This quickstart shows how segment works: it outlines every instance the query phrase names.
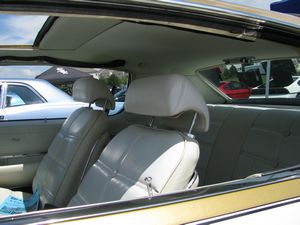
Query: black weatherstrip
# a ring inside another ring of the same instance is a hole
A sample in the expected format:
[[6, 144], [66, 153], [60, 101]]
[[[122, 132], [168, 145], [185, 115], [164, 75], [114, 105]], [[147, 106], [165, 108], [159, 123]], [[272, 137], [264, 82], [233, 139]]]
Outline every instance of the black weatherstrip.
[[23, 61], [32, 62], [40, 62], [52, 64], [57, 65], [61, 65], [75, 67], [86, 67], [95, 68], [99, 67], [104, 68], [110, 68], [121, 67], [125, 65], [127, 61], [118, 59], [107, 62], [101, 63], [92, 63], [77, 61], [68, 60], [56, 58], [45, 56], [25, 57], [11, 56], [3, 56], [1, 57], [0, 58], [0, 62], [3, 61], [3, 62], [8, 61], [16, 61], [25, 62]]
[[38, 47], [40, 43], [43, 39], [47, 33], [51, 28], [52, 26], [58, 18], [59, 17], [48, 17], [48, 18], [44, 24], [41, 29], [38, 33], [36, 37], [33, 45], [34, 47]]
[[241, 104], [252, 105], [250, 104], [257, 105], [270, 105], [274, 106], [279, 105], [287, 105], [296, 106], [300, 106], [300, 99], [298, 98], [289, 98], [291, 99], [285, 98], [256, 98], [258, 99], [252, 98], [254, 99], [236, 99], [228, 100], [227, 104], [238, 104], [243, 105]]

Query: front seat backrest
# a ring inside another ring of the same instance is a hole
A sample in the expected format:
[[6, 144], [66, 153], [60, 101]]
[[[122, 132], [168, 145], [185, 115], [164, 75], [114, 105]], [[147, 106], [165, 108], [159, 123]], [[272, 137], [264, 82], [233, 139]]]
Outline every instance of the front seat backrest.
[[[109, 140], [109, 136], [107, 132], [108, 119], [104, 111], [106, 107], [108, 109], [113, 109], [115, 104], [113, 96], [103, 82], [92, 78], [82, 78], [75, 82], [73, 88], [73, 96], [74, 100], [88, 103], [90, 106], [80, 108], [73, 112], [63, 125], [49, 147], [48, 152], [44, 157], [39, 166], [33, 181], [33, 190], [40, 187], [40, 202], [42, 207], [46, 204], [48, 204], [60, 207], [66, 206], [70, 199], [76, 192], [86, 169], [96, 161], [104, 147]], [[103, 110], [95, 110], [90, 105], [95, 102], [103, 106]]]
[[[69, 206], [111, 201], [118, 200], [127, 200], [135, 198], [182, 190], [186, 189], [194, 172], [199, 156], [199, 147], [197, 142], [192, 136], [175, 130], [165, 130], [149, 126], [135, 125], [130, 125], [115, 136], [105, 148], [96, 163], [90, 168], [83, 181], [80, 185], [77, 193], [72, 199]], [[179, 75], [166, 75], [164, 76], [155, 76], [136, 80], [130, 86], [126, 94], [125, 109], [127, 112], [155, 117], [172, 117], [177, 116], [186, 111], [194, 111], [198, 121], [202, 126], [203, 131], [208, 130], [208, 109], [200, 93], [195, 87], [186, 77]]]

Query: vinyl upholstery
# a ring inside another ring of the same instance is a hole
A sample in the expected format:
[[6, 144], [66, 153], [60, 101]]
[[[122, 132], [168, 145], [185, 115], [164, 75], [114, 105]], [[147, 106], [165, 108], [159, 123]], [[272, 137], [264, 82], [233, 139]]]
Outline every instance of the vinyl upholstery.
[[264, 172], [289, 166], [292, 166], [300, 163], [300, 150], [296, 147], [300, 145], [300, 111], [259, 107], [247, 107], [232, 105], [209, 105], [210, 119], [210, 130], [206, 133], [196, 133], [197, 139], [202, 147], [201, 156], [197, 166], [197, 170], [200, 175], [200, 185], [209, 184], [243, 178], [255, 173]]
[[125, 111], [141, 115], [146, 115], [158, 117], [172, 117], [180, 115], [184, 112], [191, 111], [195, 112], [199, 115], [197, 123], [201, 123], [202, 131], [207, 131], [209, 126], [209, 113], [205, 102], [200, 92], [193, 84], [193, 83], [183, 76], [174, 74], [176, 75], [154, 76], [136, 80], [135, 82], [131, 84], [131, 88], [126, 92]]
[[75, 82], [73, 86], [73, 99], [77, 101], [83, 102], [92, 103], [96, 102], [98, 104], [96, 105], [105, 106], [105, 109], [113, 109], [115, 108], [115, 104], [114, 97], [111, 93], [108, 88], [106, 88], [104, 81], [100, 80], [97, 80], [91, 77], [80, 78], [80, 82]]
[[[41, 209], [46, 204], [50, 204], [59, 207], [66, 206], [70, 199], [75, 193], [86, 170], [96, 161], [104, 147], [107, 144], [109, 136], [107, 132], [108, 119], [105, 113], [99, 110], [95, 110], [89, 107], [82, 107], [71, 114], [71, 115], [64, 123], [48, 149], [47, 153], [42, 160], [35, 175], [32, 186], [34, 192], [39, 185], [41, 192], [40, 197]], [[73, 91], [75, 98], [91, 104], [99, 99], [106, 99], [110, 102], [113, 98], [104, 83], [98, 81], [90, 78], [83, 78], [75, 82]], [[0, 199], [4, 199], [8, 194], [22, 196], [29, 196], [26, 194], [14, 193], [6, 189], [0, 189]], [[112, 101], [110, 105], [115, 105]], [[99, 89], [105, 89], [100, 92]]]
[[[48, 152], [44, 157], [39, 166], [33, 181], [33, 190], [35, 190], [38, 185], [41, 187], [41, 193], [40, 200], [42, 205], [47, 204], [58, 206], [65, 206], [73, 195], [74, 195], [80, 183], [80, 179], [83, 174], [86, 163], [92, 150], [93, 156], [89, 166], [98, 158], [105, 145], [109, 141], [109, 136], [107, 132], [107, 117], [103, 112], [94, 110], [90, 108], [81, 108], [73, 113], [66, 121], [59, 132], [54, 139], [48, 150]], [[93, 148], [98, 140], [97, 148], [93, 150]]]
[[78, 192], [72, 200], [70, 205], [77, 205], [118, 200], [126, 200], [138, 197], [148, 196], [147, 187], [145, 183], [145, 177], [152, 177], [153, 194], [166, 193], [172, 191], [185, 189], [192, 175], [199, 156], [199, 149], [196, 141], [188, 139], [179, 132], [154, 129], [140, 125], [138, 126], [132, 125], [121, 131], [109, 144], [104, 150], [100, 158], [89, 171], [79, 188]]
[[[141, 125], [130, 125], [115, 136], [105, 148], [97, 161], [89, 170], [75, 195], [70, 202], [69, 206], [111, 201], [118, 200], [127, 200], [152, 195], [148, 191], [145, 179], [150, 177], [151, 181], [151, 189], [154, 195], [186, 189], [194, 172], [200, 154], [198, 142], [181, 131], [160, 129], [154, 127]], [[182, 113], [182, 111], [186, 111], [195, 110], [199, 115], [199, 120], [204, 122], [204, 130], [208, 123], [206, 120], [208, 117], [206, 104], [203, 102], [192, 105], [190, 103], [185, 104], [178, 101], [182, 94], [189, 96], [193, 99], [200, 95], [198, 91], [191, 87], [187, 78], [177, 75], [168, 75], [166, 76], [155, 76], [134, 81], [130, 86], [126, 96], [125, 109], [132, 113], [144, 115], [158, 115], [167, 117]], [[181, 89], [174, 91], [174, 85], [179, 85]], [[169, 96], [163, 96], [171, 91], [174, 93]], [[146, 105], [155, 106], [155, 110]], [[163, 103], [152, 103], [155, 102], [163, 101]], [[156, 110], [159, 114], [154, 114]], [[167, 85], [160, 85], [163, 83]]]

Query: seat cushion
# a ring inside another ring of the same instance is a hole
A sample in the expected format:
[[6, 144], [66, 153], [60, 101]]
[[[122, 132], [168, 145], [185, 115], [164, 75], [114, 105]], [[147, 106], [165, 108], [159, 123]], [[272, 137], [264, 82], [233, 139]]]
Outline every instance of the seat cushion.
[[176, 131], [169, 131], [134, 125], [136, 126], [130, 126], [119, 133], [106, 147], [98, 160], [89, 170], [79, 188], [77, 193], [72, 199], [69, 206], [117, 200], [126, 200], [139, 197], [148, 196], [147, 186], [145, 180], [147, 177], [152, 179], [151, 183], [153, 194], [165, 193], [179, 190], [186, 189], [194, 170], [199, 157], [199, 148], [197, 143], [193, 140], [188, 138], [181, 133]]

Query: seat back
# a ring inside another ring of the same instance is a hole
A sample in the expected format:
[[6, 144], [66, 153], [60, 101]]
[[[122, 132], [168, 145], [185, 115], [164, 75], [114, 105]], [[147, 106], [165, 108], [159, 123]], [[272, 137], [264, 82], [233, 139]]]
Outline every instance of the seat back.
[[[69, 206], [111, 201], [118, 200], [125, 200], [181, 190], [188, 188], [196, 166], [200, 154], [198, 144], [191, 135], [185, 134], [179, 131], [159, 129], [151, 126], [131, 125], [123, 130], [115, 136], [105, 148], [96, 163], [90, 168], [83, 181], [80, 185], [76, 194], [69, 203]], [[136, 113], [144, 115], [168, 117], [177, 115], [185, 111], [195, 110], [198, 115], [204, 130], [208, 129], [208, 113], [206, 105], [202, 97], [194, 86], [185, 77], [177, 75], [170, 75], [166, 76], [144, 78], [133, 82], [130, 87], [126, 95], [125, 108], [126, 112]], [[156, 97], [157, 92], [160, 92], [161, 98]]]
[[[44, 157], [39, 166], [33, 181], [33, 190], [39, 187], [41, 192], [40, 197], [42, 208], [45, 204], [49, 204], [60, 207], [66, 206], [70, 199], [75, 193], [87, 168], [91, 166], [98, 158], [102, 150], [109, 140], [109, 136], [107, 132], [108, 123], [108, 119], [105, 113], [101, 110], [95, 110], [91, 107], [82, 107], [72, 113], [62, 126], [62, 127], [52, 142], [47, 153]], [[90, 104], [96, 101], [104, 102], [110, 108], [114, 108], [114, 104], [113, 97], [103, 82], [90, 78], [85, 78], [75, 81], [73, 88], [73, 98], [79, 101], [86, 102]]]
[[300, 151], [296, 146], [300, 146], [300, 111], [296, 109], [290, 109], [266, 107], [260, 107], [245, 105], [220, 104], [216, 105], [209, 105], [210, 117], [210, 130], [205, 134], [201, 133], [195, 134], [201, 146], [201, 158], [198, 165], [198, 172], [201, 176], [200, 185], [209, 185], [222, 182], [225, 182], [236, 179], [242, 179], [246, 177], [257, 173], [261, 173], [296, 165], [300, 163]]

